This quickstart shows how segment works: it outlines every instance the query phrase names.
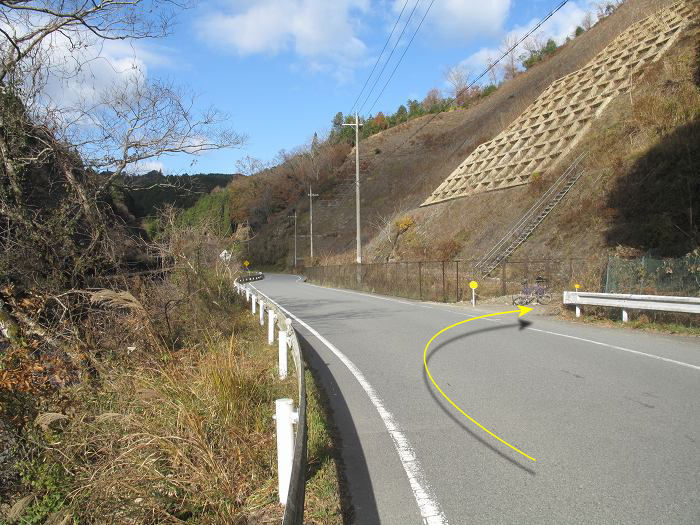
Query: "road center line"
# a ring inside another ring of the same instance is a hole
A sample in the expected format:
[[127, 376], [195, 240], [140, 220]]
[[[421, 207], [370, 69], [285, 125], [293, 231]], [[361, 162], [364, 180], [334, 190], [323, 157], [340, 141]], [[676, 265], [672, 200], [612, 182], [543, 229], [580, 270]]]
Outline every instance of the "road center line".
[[[567, 338], [634, 354], [640, 356], [654, 359], [697, 370], [700, 370], [700, 366], [656, 355], [602, 342], [571, 335], [536, 328], [528, 327], [527, 330], [543, 333], [555, 336]], [[324, 287], [307, 283], [307, 285], [334, 291], [338, 292], [354, 294], [381, 300], [395, 302], [411, 306], [434, 309], [453, 314], [463, 316], [468, 314], [463, 313], [451, 308], [424, 305], [376, 295], [367, 293]], [[502, 321], [492, 319], [482, 319], [485, 321], [498, 323]], [[481, 312], [481, 310], [473, 309], [473, 311]]]
[[545, 330], [529, 327], [525, 330], [530, 330], [547, 334], [571, 339], [581, 341], [622, 351], [642, 356], [667, 362], [681, 366], [697, 370], [700, 370], [700, 366], [695, 365], [652, 354], [647, 353], [627, 348], [609, 344], [584, 338]]
[[286, 314], [305, 328], [330, 350], [350, 371], [361, 386], [378, 412], [394, 444], [400, 460], [408, 478], [412, 491], [425, 525], [446, 525], [448, 522], [425, 480], [425, 476], [411, 444], [400, 428], [393, 415], [387, 408], [377, 392], [357, 366], [335, 346], [318, 332], [299, 318], [258, 290], [254, 285], [250, 286], [277, 306]]

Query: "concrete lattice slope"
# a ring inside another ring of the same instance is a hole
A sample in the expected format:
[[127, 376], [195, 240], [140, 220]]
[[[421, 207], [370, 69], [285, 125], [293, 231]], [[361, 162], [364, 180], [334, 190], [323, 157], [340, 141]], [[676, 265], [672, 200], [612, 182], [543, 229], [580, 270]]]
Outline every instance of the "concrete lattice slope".
[[571, 150], [589, 127], [590, 120], [599, 114], [616, 95], [627, 91], [637, 72], [646, 64], [657, 60], [673, 43], [693, 18], [694, 9], [682, 0], [630, 26], [584, 67], [555, 81], [507, 128], [492, 140], [481, 144], [432, 194], [422, 205], [428, 205], [472, 194], [520, 185], [528, 183], [533, 174], [552, 167]]

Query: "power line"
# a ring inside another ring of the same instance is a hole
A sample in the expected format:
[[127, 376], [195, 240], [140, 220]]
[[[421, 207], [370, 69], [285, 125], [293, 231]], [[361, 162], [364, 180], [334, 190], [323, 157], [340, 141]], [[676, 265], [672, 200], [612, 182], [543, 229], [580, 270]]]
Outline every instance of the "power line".
[[[549, 19], [565, 5], [570, 0], [562, 0], [562, 2], [545, 16], [529, 31], [495, 61], [488, 66], [478, 77], [465, 88], [465, 90], [472, 86], [496, 66], [504, 58], [524, 41], [528, 37], [543, 25]], [[424, 122], [419, 125], [416, 130], [412, 133], [402, 142], [397, 145], [390, 151], [384, 154], [390, 156], [395, 154], [401, 149], [422, 130], [441, 114], [441, 112], [433, 114]], [[442, 165], [445, 165], [454, 154], [465, 145], [470, 136], [468, 135], [463, 141], [447, 155], [443, 157]], [[411, 193], [419, 183], [423, 182], [423, 179], [419, 177], [411, 187]], [[427, 15], [427, 11], [423, 18]]]
[[387, 39], [372, 69], [354, 103], [348, 114], [352, 114], [352, 113], [369, 81], [373, 75], [380, 60], [390, 41], [407, 5], [409, 0], [405, 0], [405, 2], [392, 29], [390, 34]]
[[379, 80], [384, 72], [394, 53], [397, 47], [400, 42], [403, 35], [408, 26], [415, 11], [417, 7], [421, 0], [416, 0], [416, 1], [401, 32], [394, 45], [390, 53], [379, 74], [376, 78], [373, 84], [364, 101], [360, 107], [357, 111], [357, 113], [360, 113], [372, 94]]
[[535, 26], [512, 46], [507, 50], [502, 53], [502, 55], [485, 70], [468, 85], [461, 91], [467, 90], [475, 84], [492, 69], [504, 58], [517, 47], [540, 27], [566, 4], [567, 4], [569, 0], [563, 0], [556, 8], [551, 11]]
[[[530, 31], [515, 44], [504, 53], [478, 76], [467, 88], [473, 86], [475, 82], [484, 76], [529, 36], [533, 33], [566, 4], [570, 0], [563, 0], [560, 4], [539, 21]], [[442, 113], [440, 112], [434, 114], [422, 124], [402, 142], [395, 147], [389, 152], [386, 153], [387, 157], [393, 155], [402, 148], [423, 129]], [[447, 164], [450, 158], [460, 150], [466, 143], [470, 137], [468, 134], [463, 141], [447, 155], [443, 156], [443, 160], [441, 167]], [[419, 176], [416, 181], [412, 184], [409, 194], [424, 180]]]
[[372, 110], [388, 85], [402, 61], [415, 37], [421, 27], [435, 0], [431, 0], [431, 2], [425, 12], [419, 24], [413, 34], [405, 49], [380, 92], [368, 112], [370, 115]]
[[[476, 83], [480, 79], [484, 77], [490, 71], [511, 52], [516, 48], [527, 38], [532, 34], [565, 5], [570, 0], [563, 0], [558, 6], [551, 11], [544, 17], [520, 39], [512, 46], [507, 50], [495, 61], [491, 64], [472, 82], [458, 93], [456, 98]], [[440, 115], [440, 112], [434, 114], [414, 131], [409, 137], [395, 147], [392, 151], [387, 154], [392, 155], [406, 144], [418, 133], [431, 122]]]

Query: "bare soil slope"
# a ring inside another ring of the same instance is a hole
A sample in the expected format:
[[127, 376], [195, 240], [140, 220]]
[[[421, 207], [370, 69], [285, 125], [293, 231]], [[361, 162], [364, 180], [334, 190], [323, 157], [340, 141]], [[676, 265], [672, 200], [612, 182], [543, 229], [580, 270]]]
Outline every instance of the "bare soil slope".
[[[628, 0], [616, 12], [561, 48], [554, 56], [507, 83], [477, 106], [471, 108], [422, 117], [375, 135], [360, 144], [363, 243], [367, 260], [418, 259], [437, 259], [446, 255], [441, 247], [452, 242], [458, 242], [458, 253], [449, 253], [464, 258], [477, 258], [492, 246], [535, 201], [556, 173], [548, 174], [548, 181], [487, 193], [422, 208], [417, 208], [429, 194], [477, 145], [495, 136], [520, 114], [552, 81], [580, 68], [630, 25], [671, 2], [654, 0]], [[321, 196], [314, 210], [314, 248], [322, 263], [353, 261], [354, 257], [355, 220], [354, 187], [347, 182], [354, 176], [354, 150], [335, 176], [316, 191]], [[527, 249], [554, 255], [569, 255], [572, 243], [599, 251], [606, 248], [605, 236], [599, 224], [584, 221], [586, 227], [569, 227], [565, 238], [559, 233], [560, 227], [571, 222], [571, 217], [561, 217], [555, 212], [549, 231], [542, 225]], [[291, 261], [293, 229], [285, 213], [267, 224], [253, 242], [252, 249], [261, 262], [269, 264]], [[308, 198], [298, 203], [300, 234], [308, 234]], [[297, 240], [300, 258], [308, 256], [308, 235]], [[602, 203], [611, 188], [607, 186], [594, 193]], [[561, 203], [558, 214], [571, 207]], [[589, 235], [591, 227], [596, 228], [595, 240]]]

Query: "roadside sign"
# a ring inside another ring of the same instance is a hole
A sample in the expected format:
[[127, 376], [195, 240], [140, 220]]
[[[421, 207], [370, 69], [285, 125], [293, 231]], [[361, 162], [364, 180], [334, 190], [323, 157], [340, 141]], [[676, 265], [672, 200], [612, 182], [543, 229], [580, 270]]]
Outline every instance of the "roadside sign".
[[473, 290], [478, 288], [478, 284], [477, 282], [472, 280], [471, 282], [470, 280], [469, 287]]
[[577, 283], [574, 286], [577, 291], [580, 287], [581, 289], [581, 285]]
[[245, 260], [244, 262], [243, 260], [243, 265], [247, 268], [250, 264], [251, 263], [247, 260]]

